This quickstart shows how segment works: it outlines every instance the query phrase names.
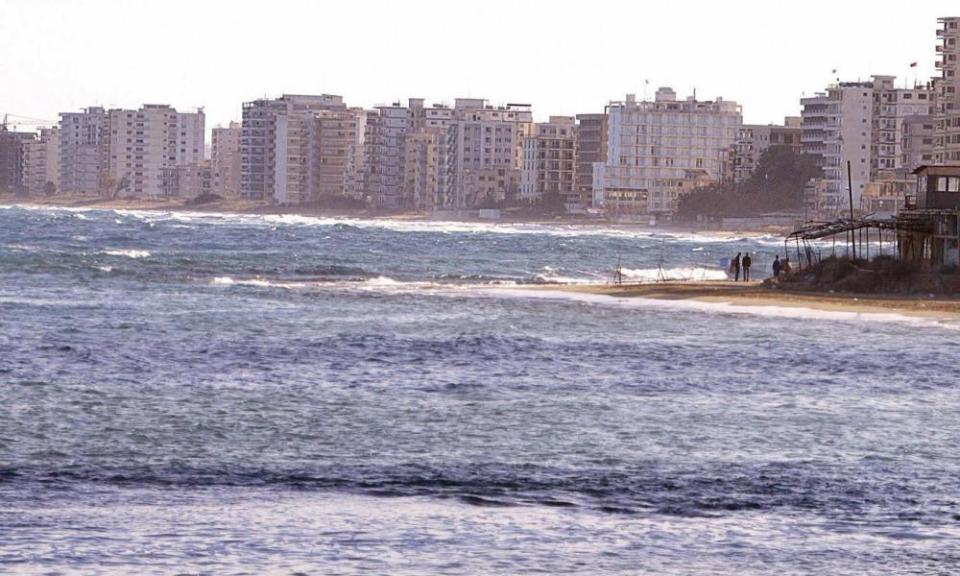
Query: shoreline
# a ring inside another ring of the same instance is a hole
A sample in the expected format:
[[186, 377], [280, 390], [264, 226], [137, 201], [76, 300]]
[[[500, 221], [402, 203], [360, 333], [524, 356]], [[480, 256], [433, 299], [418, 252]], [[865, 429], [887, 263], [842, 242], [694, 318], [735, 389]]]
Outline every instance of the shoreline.
[[475, 217], [462, 217], [437, 219], [428, 214], [413, 212], [373, 212], [366, 210], [325, 208], [306, 206], [279, 206], [263, 202], [229, 199], [194, 205], [179, 199], [168, 199], [124, 198], [110, 199], [78, 195], [68, 195], [38, 198], [34, 197], [25, 198], [6, 195], [0, 197], [0, 206], [17, 206], [30, 208], [188, 212], [232, 215], [287, 215], [322, 218], [366, 219], [370, 220], [436, 222], [444, 221], [498, 225], [532, 224], [574, 226], [586, 228], [607, 228], [650, 231], [659, 233], [704, 234], [734, 238], [784, 234], [784, 230], [774, 227], [759, 229], [722, 229], [670, 223], [659, 224], [652, 226], [640, 219], [636, 221], [621, 221], [575, 216], [512, 217], [508, 215], [499, 219], [486, 219]]
[[900, 295], [874, 295], [839, 293], [816, 293], [766, 288], [760, 282], [738, 283], [731, 281], [702, 281], [698, 282], [674, 282], [614, 285], [558, 285], [533, 288], [538, 290], [608, 296], [619, 298], [645, 298], [657, 300], [683, 300], [726, 304], [742, 307], [774, 307], [799, 308], [833, 312], [846, 312], [862, 314], [898, 314], [907, 316], [948, 320], [960, 320], [960, 297], [937, 296], [932, 298]]

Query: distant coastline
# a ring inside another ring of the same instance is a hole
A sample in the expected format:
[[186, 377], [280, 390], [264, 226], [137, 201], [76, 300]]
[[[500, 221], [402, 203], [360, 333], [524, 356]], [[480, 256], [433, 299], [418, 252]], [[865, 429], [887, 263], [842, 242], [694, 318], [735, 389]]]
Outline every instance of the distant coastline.
[[[263, 202], [234, 199], [228, 199], [198, 204], [192, 204], [183, 199], [116, 198], [112, 199], [79, 195], [59, 195], [47, 197], [18, 197], [11, 195], [0, 195], [0, 205], [72, 209], [83, 208], [97, 210], [173, 211], [247, 215], [294, 215], [324, 218], [342, 218], [386, 220], [434, 221], [439, 219], [427, 214], [416, 212], [385, 212], [366, 210], [336, 209], [297, 205], [284, 206]], [[719, 229], [714, 226], [697, 227], [688, 223], [663, 223], [653, 226], [641, 221], [636, 222], [583, 217], [574, 215], [552, 217], [548, 216], [516, 217], [512, 215], [506, 215], [500, 219], [458, 217], [452, 221], [498, 224], [554, 224], [589, 227], [621, 228], [635, 230], [640, 229], [663, 233], [696, 233], [734, 237], [783, 234], [789, 230], [776, 227], [767, 227], [760, 229]]]

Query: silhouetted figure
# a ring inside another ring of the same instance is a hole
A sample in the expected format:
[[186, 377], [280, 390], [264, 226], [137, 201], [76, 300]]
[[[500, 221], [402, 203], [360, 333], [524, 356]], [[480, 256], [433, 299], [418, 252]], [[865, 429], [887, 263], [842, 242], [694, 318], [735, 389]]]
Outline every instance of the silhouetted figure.
[[772, 265], [773, 275], [774, 279], [779, 277], [782, 264], [779, 258], [779, 255], [777, 255]]
[[739, 281], [740, 277], [741, 263], [741, 253], [738, 252], [736, 256], [731, 263], [731, 270], [735, 276], [735, 281]]
[[743, 273], [744, 281], [750, 281], [750, 269], [752, 264], [752, 260], [750, 255], [747, 252], [743, 257], [742, 261]]

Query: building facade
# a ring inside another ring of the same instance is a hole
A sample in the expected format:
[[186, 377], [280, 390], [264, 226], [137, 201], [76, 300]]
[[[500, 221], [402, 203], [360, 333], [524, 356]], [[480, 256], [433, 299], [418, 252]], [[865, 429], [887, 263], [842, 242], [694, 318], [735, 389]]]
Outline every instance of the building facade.
[[894, 76], [875, 75], [872, 80], [874, 104], [872, 114], [871, 147], [871, 179], [877, 180], [882, 172], [899, 170], [905, 175], [908, 169], [903, 163], [904, 157], [904, 123], [910, 118], [929, 115], [933, 107], [933, 93], [929, 87], [917, 86], [910, 88], [896, 88]]
[[108, 162], [105, 151], [109, 149], [106, 144], [109, 136], [109, 124], [106, 110], [101, 107], [90, 107], [79, 113], [61, 113], [60, 118], [60, 188], [65, 193], [96, 195], [101, 193], [101, 181], [106, 179], [101, 170], [101, 166], [106, 166]]
[[632, 213], [669, 217], [675, 209], [678, 197], [693, 188], [721, 178], [742, 124], [741, 108], [736, 102], [719, 99], [715, 101], [697, 101], [692, 97], [682, 101], [677, 100], [675, 92], [669, 88], [659, 88], [654, 101], [637, 101], [634, 95], [628, 95], [625, 101], [610, 103], [606, 109], [608, 120], [607, 159], [605, 164], [596, 164], [594, 168], [594, 205], [603, 207], [609, 214]]
[[240, 145], [242, 132], [242, 125], [237, 122], [231, 122], [227, 127], [218, 126], [213, 128], [211, 132], [211, 192], [225, 198], [238, 198], [240, 193], [241, 155]]
[[404, 147], [407, 134], [412, 130], [412, 120], [410, 108], [398, 102], [391, 105], [378, 106], [375, 111], [368, 113], [365, 131], [365, 158], [364, 191], [370, 205], [379, 209], [393, 210], [411, 207], [403, 205], [408, 201], [404, 197], [405, 152]]
[[579, 211], [591, 208], [593, 204], [594, 165], [606, 163], [607, 143], [607, 117], [605, 113], [577, 114], [576, 161], [576, 188], [578, 196]]
[[60, 189], [66, 193], [97, 194], [109, 196], [164, 197], [170, 188], [164, 186], [166, 169], [202, 162], [205, 152], [205, 116], [202, 109], [192, 113], [181, 113], [167, 105], [145, 105], [138, 110], [88, 108], [81, 113], [62, 113], [59, 128], [60, 150]]
[[935, 163], [945, 165], [960, 165], [960, 61], [957, 56], [960, 52], [960, 17], [948, 17], [938, 19], [939, 26], [937, 33], [938, 44], [936, 48], [937, 57], [936, 66], [941, 75], [933, 80], [934, 102], [934, 115], [937, 117], [934, 154]]
[[107, 175], [101, 183], [105, 185], [107, 193], [138, 197], [164, 197], [169, 195], [169, 188], [164, 186], [165, 170], [200, 163], [205, 157], [205, 116], [202, 109], [196, 112], [186, 113], [179, 112], [170, 106], [147, 104], [137, 110], [113, 109], [107, 112], [108, 135], [105, 141], [107, 164], [100, 169]]
[[739, 184], [749, 178], [755, 170], [760, 158], [770, 147], [777, 146], [789, 147], [793, 152], [799, 155], [801, 151], [801, 142], [802, 130], [800, 117], [786, 117], [783, 125], [743, 125], [738, 133], [733, 164], [733, 180]]
[[314, 201], [322, 201], [329, 198], [346, 197], [356, 199], [362, 198], [363, 149], [366, 126], [366, 112], [361, 109], [349, 109], [345, 110], [323, 110], [314, 114], [309, 133], [308, 182], [309, 198]]
[[24, 169], [23, 184], [27, 194], [33, 196], [39, 196], [53, 194], [60, 191], [60, 133], [59, 128], [41, 128], [38, 137], [25, 143], [24, 152]]
[[444, 187], [439, 204], [444, 210], [458, 210], [500, 207], [519, 200], [520, 176], [523, 163], [523, 140], [533, 134], [532, 108], [525, 104], [489, 105], [485, 100], [460, 98], [456, 100], [453, 119], [447, 129], [444, 153]]
[[552, 116], [548, 122], [535, 124], [532, 135], [523, 140], [523, 162], [521, 176], [520, 201], [527, 204], [538, 204], [550, 207], [562, 208], [564, 212], [577, 212], [581, 210], [580, 197], [577, 187], [576, 172], [576, 153], [577, 131], [576, 119], [572, 117]]
[[932, 115], [919, 115], [903, 119], [901, 130], [901, 145], [902, 155], [900, 164], [908, 173], [921, 166], [934, 163], [936, 129], [937, 117]]
[[163, 197], [178, 197], [192, 200], [203, 197], [208, 197], [212, 191], [212, 170], [210, 161], [206, 160], [191, 164], [171, 166], [167, 166], [162, 169], [163, 191]]
[[298, 204], [310, 201], [309, 181], [310, 134], [313, 127], [315, 114], [324, 111], [342, 111], [348, 109], [339, 95], [290, 95], [286, 94], [277, 99], [263, 99], [243, 104], [240, 150], [241, 148], [240, 197], [249, 200], [267, 200], [282, 204]]
[[853, 207], [858, 209], [865, 186], [870, 181], [871, 161], [873, 98], [873, 84], [868, 83], [843, 83], [829, 87], [827, 91], [801, 100], [802, 108], [802, 153], [812, 156], [822, 171], [822, 185], [817, 187], [818, 197], [815, 202], [815, 211], [825, 217], [835, 217], [849, 213], [849, 196], [847, 182], [847, 166], [849, 161], [852, 183]]
[[0, 193], [13, 193], [19, 195], [27, 194], [27, 188], [25, 178], [25, 161], [29, 148], [35, 140], [35, 134], [31, 132], [20, 132], [8, 130], [6, 125], [0, 125]]

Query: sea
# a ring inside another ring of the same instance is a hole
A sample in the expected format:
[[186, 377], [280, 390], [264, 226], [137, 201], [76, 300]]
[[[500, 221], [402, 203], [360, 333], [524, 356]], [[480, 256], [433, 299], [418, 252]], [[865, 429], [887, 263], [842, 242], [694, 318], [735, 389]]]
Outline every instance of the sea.
[[739, 251], [754, 254], [754, 276], [766, 276], [782, 237], [684, 234], [629, 227], [379, 220], [174, 212], [0, 207], [0, 574], [343, 574], [560, 574], [767, 575], [960, 574], [960, 324], [934, 318], [591, 295], [559, 290], [561, 284], [609, 284], [620, 266], [627, 281], [724, 279], [724, 262]]

